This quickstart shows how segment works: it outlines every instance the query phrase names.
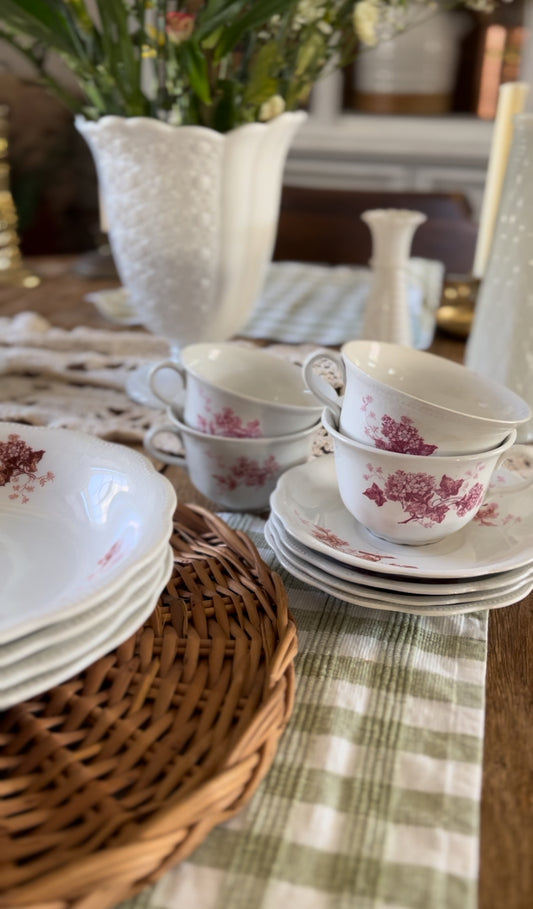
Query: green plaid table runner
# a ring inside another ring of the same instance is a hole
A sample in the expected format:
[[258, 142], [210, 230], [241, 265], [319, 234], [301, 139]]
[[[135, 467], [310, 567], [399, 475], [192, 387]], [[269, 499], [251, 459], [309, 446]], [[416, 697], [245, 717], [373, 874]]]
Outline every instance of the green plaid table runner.
[[222, 514], [228, 524], [249, 534], [263, 557], [284, 578], [299, 633], [299, 652], [296, 662], [297, 687], [295, 708], [271, 769], [247, 807], [231, 821], [213, 830], [191, 857], [138, 896], [121, 904], [120, 909], [353, 909], [474, 909], [477, 903], [477, 886], [487, 627], [488, 612], [444, 617], [419, 617], [352, 606], [298, 581], [282, 568], [264, 540], [262, 519], [246, 515]]
[[[243, 337], [265, 339], [291, 344], [338, 345], [360, 336], [365, 308], [370, 290], [372, 275], [370, 268], [346, 266], [327, 266], [294, 262], [273, 262], [268, 266], [263, 287], [250, 319], [240, 333]], [[414, 347], [425, 349], [432, 343], [436, 321], [436, 311], [440, 302], [444, 276], [444, 265], [438, 261], [414, 257], [409, 260], [407, 277], [408, 301]], [[137, 324], [138, 320], [123, 288], [88, 293], [86, 299], [96, 305], [102, 315], [125, 325]]]
[[[270, 264], [261, 294], [251, 318], [240, 334], [246, 337], [278, 340], [287, 343], [316, 343], [319, 338], [322, 345], [340, 345], [346, 341], [360, 336], [365, 308], [373, 275], [369, 268], [344, 266], [326, 266], [293, 262], [275, 262]], [[407, 275], [408, 301], [414, 347], [424, 349], [430, 346], [434, 334], [436, 313], [440, 300], [445, 267], [438, 261], [412, 257], [409, 262], [409, 270]]]

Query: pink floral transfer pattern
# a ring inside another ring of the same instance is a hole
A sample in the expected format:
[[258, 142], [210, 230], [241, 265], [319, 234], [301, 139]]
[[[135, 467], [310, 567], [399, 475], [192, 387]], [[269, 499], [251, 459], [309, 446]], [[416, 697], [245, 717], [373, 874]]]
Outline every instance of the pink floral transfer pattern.
[[45, 453], [45, 450], [34, 450], [18, 434], [10, 433], [6, 441], [0, 443], [0, 486], [11, 486], [12, 491], [9, 495], [10, 500], [20, 500], [21, 504], [25, 504], [30, 500], [30, 496], [35, 490], [36, 484], [41, 487], [54, 480], [55, 475], [50, 471], [38, 476], [37, 469], [38, 465]]
[[225, 467], [223, 473], [213, 473], [212, 476], [223, 489], [234, 490], [239, 486], [254, 487], [264, 487], [268, 480], [278, 476], [281, 470], [280, 466], [275, 456], [271, 455], [261, 464], [258, 460], [243, 456], [238, 458], [233, 464]]
[[420, 435], [412, 419], [406, 416], [401, 416], [399, 421], [386, 414], [381, 419], [380, 426], [378, 424], [375, 412], [369, 409], [373, 399], [369, 394], [363, 397], [363, 403], [361, 409], [365, 416], [364, 432], [374, 443], [376, 448], [397, 452], [428, 456], [434, 453], [438, 449], [437, 445], [427, 443]]
[[100, 571], [108, 567], [108, 566], [116, 564], [122, 558], [123, 552], [122, 540], [116, 540], [109, 548], [106, 552], [97, 562], [98, 567], [94, 572], [89, 575], [89, 580], [91, 580], [98, 575]]
[[397, 556], [390, 554], [370, 552], [351, 546], [348, 541], [344, 540], [332, 531], [321, 525], [315, 524], [304, 518], [301, 514], [297, 513], [297, 517], [302, 523], [308, 527], [313, 538], [321, 542], [337, 551], [360, 558], [368, 562], [379, 563], [383, 562], [391, 564], [395, 564], [400, 568], [417, 568], [417, 566], [397, 562]]
[[241, 438], [262, 438], [263, 434], [259, 420], [255, 419], [244, 423], [239, 415], [236, 414], [231, 408], [227, 407], [220, 412], [211, 414], [209, 418], [197, 414], [196, 422], [196, 426], [199, 431], [213, 435], [218, 436]]
[[363, 494], [381, 508], [386, 502], [398, 502], [407, 518], [397, 523], [403, 524], [415, 522], [424, 527], [432, 527], [443, 522], [451, 508], [461, 517], [478, 508], [482, 501], [484, 493], [483, 485], [475, 480], [469, 488], [464, 479], [456, 479], [443, 475], [440, 480], [428, 473], [398, 470], [388, 476], [384, 475], [382, 468], [375, 468], [370, 462], [367, 466], [368, 473], [364, 474], [364, 479], [372, 481]]
[[480, 525], [485, 526], [502, 526], [519, 523], [523, 519], [519, 516], [516, 516], [511, 513], [501, 514], [498, 502], [487, 502], [482, 505], [474, 516], [473, 520]]
[[196, 427], [200, 432], [218, 436], [240, 438], [262, 438], [264, 434], [259, 420], [255, 419], [244, 422], [241, 417], [229, 406], [219, 411], [214, 410], [211, 397], [201, 388], [199, 392], [204, 404], [204, 414], [198, 413], [195, 422]]

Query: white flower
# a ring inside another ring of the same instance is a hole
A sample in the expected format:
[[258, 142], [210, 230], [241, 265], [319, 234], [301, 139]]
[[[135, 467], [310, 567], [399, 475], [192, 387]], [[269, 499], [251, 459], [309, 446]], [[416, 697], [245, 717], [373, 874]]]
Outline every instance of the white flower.
[[296, 15], [305, 23], [311, 23], [324, 17], [326, 13], [326, 8], [324, 4], [319, 2], [316, 0], [300, 0], [297, 7]]
[[296, 32], [303, 27], [313, 24], [325, 18], [326, 14], [326, 6], [319, 0], [300, 0], [296, 8], [295, 15], [293, 20], [292, 27]]
[[273, 95], [260, 106], [259, 119], [262, 121], [269, 121], [282, 113], [285, 109], [285, 100], [279, 95]]
[[359, 40], [364, 44], [368, 46], [375, 46], [378, 41], [377, 29], [380, 19], [380, 10], [381, 4], [380, 0], [362, 0], [356, 4], [353, 11], [353, 24], [355, 32]]
[[491, 13], [495, 8], [496, 3], [492, 0], [467, 0], [465, 5], [469, 8], [476, 11]]

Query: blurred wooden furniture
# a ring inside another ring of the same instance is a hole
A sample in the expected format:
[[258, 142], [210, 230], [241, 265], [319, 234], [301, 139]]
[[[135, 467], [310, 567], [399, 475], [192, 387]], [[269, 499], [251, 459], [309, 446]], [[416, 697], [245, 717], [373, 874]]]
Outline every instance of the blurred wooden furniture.
[[285, 186], [282, 195], [279, 226], [273, 259], [340, 264], [367, 265], [371, 254], [371, 239], [369, 229], [360, 216], [366, 210], [374, 208], [406, 208], [424, 212], [428, 220], [416, 230], [412, 247], [412, 255], [442, 261], [448, 274], [470, 274], [474, 255], [477, 231], [466, 197], [460, 193], [443, 193], [335, 190]]

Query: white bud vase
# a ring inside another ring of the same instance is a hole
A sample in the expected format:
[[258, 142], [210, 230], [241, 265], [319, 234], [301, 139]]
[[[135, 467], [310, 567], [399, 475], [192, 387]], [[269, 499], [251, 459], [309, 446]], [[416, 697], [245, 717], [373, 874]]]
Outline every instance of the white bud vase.
[[417, 227], [426, 220], [426, 216], [420, 212], [403, 209], [373, 209], [363, 213], [361, 217], [369, 227], [372, 237], [372, 256], [370, 263], [372, 270], [372, 280], [369, 298], [365, 309], [361, 337], [370, 340], [379, 340], [413, 347], [411, 320], [408, 304], [408, 266], [412, 240]]
[[[465, 363], [471, 369], [494, 379], [520, 395], [533, 411], [533, 113], [515, 115], [513, 138], [506, 171], [492, 245], [487, 267], [478, 291], [472, 328], [466, 348]], [[520, 442], [533, 442], [533, 419], [519, 429], [518, 438]]]

